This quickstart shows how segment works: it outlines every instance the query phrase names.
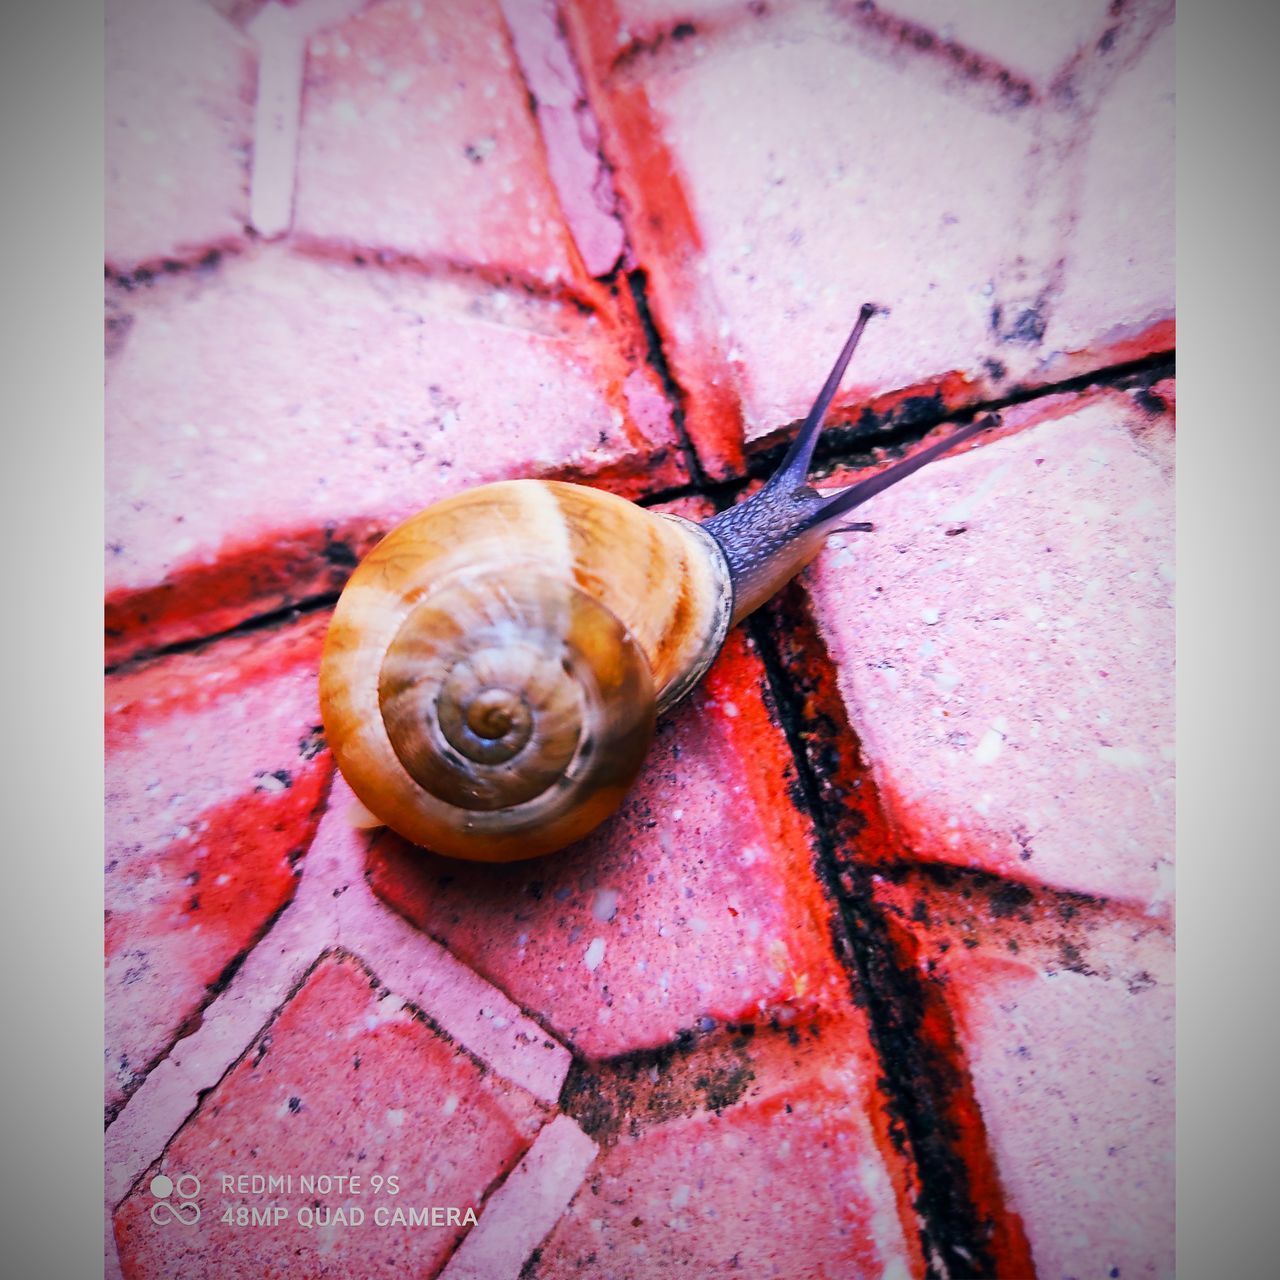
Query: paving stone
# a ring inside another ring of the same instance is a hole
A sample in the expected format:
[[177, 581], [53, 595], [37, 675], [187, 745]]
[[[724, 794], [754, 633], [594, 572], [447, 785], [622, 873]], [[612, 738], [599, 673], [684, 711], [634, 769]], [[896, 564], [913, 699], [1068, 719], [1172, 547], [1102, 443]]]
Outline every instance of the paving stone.
[[547, 167], [572, 235], [587, 270], [592, 276], [604, 276], [620, 262], [627, 245], [610, 176], [600, 151], [598, 128], [586, 100], [584, 88], [560, 28], [556, 0], [499, 0], [525, 81], [536, 102], [537, 121], [547, 152]]
[[1173, 994], [1169, 984], [1137, 991], [1070, 972], [1042, 975], [1007, 961], [990, 965], [958, 960], [954, 987], [975, 1087], [1012, 1205], [1021, 1214], [1040, 1275], [1173, 1276], [1174, 1270]]
[[723, 475], [741, 464], [733, 452], [743, 437], [750, 446], [805, 415], [863, 300], [888, 305], [894, 314], [869, 329], [836, 406], [853, 406], [894, 390], [960, 404], [986, 379], [995, 283], [1016, 251], [1018, 213], [1024, 199], [1035, 116], [1006, 104], [1000, 109], [955, 84], [918, 74], [918, 59], [885, 57], [868, 49], [855, 17], [812, 6], [790, 6], [764, 20], [665, 44], [610, 76], [604, 19], [575, 8], [572, 27], [593, 73], [606, 146], [631, 213], [629, 226], [677, 377], [689, 395], [688, 429], [709, 472]]
[[490, 1198], [480, 1221], [461, 1244], [441, 1274], [443, 1280], [494, 1280], [505, 1276], [518, 1277], [527, 1258], [550, 1231], [567, 1206], [596, 1155], [596, 1146], [569, 1117], [560, 1115], [542, 1130], [520, 1164]]
[[170, 1139], [305, 980], [320, 956], [338, 946], [361, 960], [381, 985], [425, 1014], [436, 1028], [498, 1075], [550, 1106], [559, 1098], [570, 1064], [570, 1053], [494, 987], [371, 895], [365, 876], [369, 832], [353, 829], [345, 814], [353, 798], [341, 778], [335, 776], [325, 809], [304, 861], [297, 893], [202, 1014], [198, 1028], [176, 1043], [149, 1074], [105, 1133], [107, 1210], [114, 1210], [139, 1178], [161, 1156]]
[[578, 845], [545, 858], [498, 867], [438, 858], [386, 834], [370, 852], [373, 890], [590, 1058], [663, 1043], [706, 1019], [794, 1019], [845, 998], [846, 982], [831, 953], [829, 910], [814, 876], [808, 826], [787, 795], [795, 777], [787, 746], [763, 692], [764, 671], [737, 631], [700, 688], [680, 710], [660, 722], [649, 762], [619, 814]]
[[1173, 493], [1164, 458], [1148, 441], [1171, 436], [1171, 423], [1146, 417], [1122, 396], [1058, 400], [1007, 415], [1014, 434], [938, 462], [859, 509], [876, 531], [834, 536], [805, 578], [853, 732], [871, 765], [881, 801], [907, 856], [970, 866], [1090, 894], [1120, 898], [1163, 916], [1171, 910], [1173, 835]]
[[[438, 1034], [416, 1009], [377, 987], [361, 964], [340, 955], [324, 959], [250, 1050], [207, 1098], [117, 1212], [115, 1225], [125, 1277], [261, 1275], [366, 1276], [432, 1275], [466, 1230], [464, 1223], [413, 1226], [378, 1221], [395, 1210], [439, 1206], [480, 1211], [488, 1187], [517, 1162], [541, 1124], [540, 1111], [527, 1095], [484, 1072], [476, 1061]], [[177, 1181], [185, 1173], [199, 1177], [202, 1218], [197, 1231], [157, 1228], [151, 1217], [155, 1174]], [[274, 1194], [224, 1188], [223, 1177], [292, 1174], [292, 1184]], [[237, 1225], [234, 1213], [270, 1205], [282, 1206], [289, 1216], [268, 1228]], [[307, 1207], [348, 1213], [348, 1222], [306, 1227], [297, 1215]], [[359, 1177], [359, 1184], [312, 1192], [299, 1182], [306, 1175]]]
[[218, 630], [341, 585], [355, 562], [389, 527], [435, 499], [484, 481], [530, 474], [592, 480], [630, 496], [680, 481], [686, 475], [662, 390], [635, 348], [636, 329], [615, 314], [584, 314], [562, 303], [532, 300], [520, 291], [300, 258], [275, 250], [225, 260], [217, 268], [116, 296], [109, 326], [114, 338], [107, 379], [107, 630], [110, 661], [136, 650]]
[[527, 1270], [537, 1280], [581, 1276], [621, 1276], [643, 1280], [679, 1271], [698, 1276], [728, 1273], [764, 1277], [905, 1277], [924, 1274], [917, 1245], [904, 1233], [901, 1205], [864, 1113], [866, 1100], [848, 1076], [831, 1069], [817, 1078], [795, 1078], [717, 1112], [705, 1110], [623, 1136], [601, 1154], [569, 1209]]
[[1132, 359], [1173, 345], [1174, 287], [1174, 33], [1171, 21], [1151, 42], [1136, 64], [1121, 74], [1095, 115], [1080, 183], [1074, 232], [1068, 244], [1064, 288], [1053, 304], [1044, 342], [1048, 350], [1066, 353], [1112, 344], [1118, 357]]
[[385, 250], [423, 260], [465, 264], [558, 286], [574, 282], [584, 272], [547, 171], [546, 158], [500, 9], [492, 0], [456, 0], [427, 4], [411, 0], [387, 0], [311, 38], [306, 64], [294, 224], [295, 233], [360, 250]]
[[106, 260], [110, 270], [129, 272], [170, 259], [193, 260], [214, 249], [243, 243], [248, 215], [248, 160], [253, 128], [255, 57], [251, 46], [232, 25], [199, 0], [110, 0], [106, 7], [106, 138]]
[[298, 860], [308, 848], [331, 769], [316, 710], [316, 672], [325, 618], [289, 628], [226, 641], [197, 654], [168, 657], [108, 679], [106, 689], [106, 1097], [109, 1110], [118, 1107], [160, 1053], [192, 1022], [224, 973], [257, 939], [295, 891]]
[[1174, 1071], [1173, 940], [1163, 926], [1115, 904], [1051, 893], [987, 876], [939, 877], [922, 868], [878, 881], [876, 900], [917, 938], [917, 963], [948, 1004], [959, 1058], [967, 1064], [1010, 1210], [1020, 1217], [1039, 1276], [1172, 1276], [1174, 1239]]

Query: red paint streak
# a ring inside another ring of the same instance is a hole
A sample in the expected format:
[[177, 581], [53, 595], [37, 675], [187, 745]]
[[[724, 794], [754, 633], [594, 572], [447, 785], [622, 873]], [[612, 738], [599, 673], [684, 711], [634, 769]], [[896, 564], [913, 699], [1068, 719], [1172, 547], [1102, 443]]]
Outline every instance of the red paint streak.
[[[677, 382], [687, 392], [686, 427], [707, 475], [718, 481], [740, 476], [745, 469], [742, 450], [743, 424], [738, 377], [719, 340], [717, 306], [697, 268], [702, 260], [702, 243], [677, 162], [663, 141], [659, 118], [642, 83], [614, 72], [616, 32], [624, 25], [613, 2], [564, 6], [566, 30], [600, 126], [602, 148], [609, 162], [624, 206], [638, 212], [627, 223], [637, 260], [649, 265], [648, 287], [656, 323], [661, 331]], [[652, 192], [662, 192], [660, 205], [649, 198]]]
[[[998, 1276], [1034, 1276], [1036, 1271], [1021, 1218], [1006, 1202], [996, 1163], [988, 1143], [980, 1109], [955, 1024], [945, 998], [945, 987], [934, 980], [919, 983], [925, 1004], [916, 1030], [930, 1058], [942, 1065], [933, 1078], [935, 1095], [941, 1097], [942, 1115], [951, 1131], [953, 1148], [965, 1164], [969, 1194], [978, 1222], [991, 1225], [989, 1247]], [[918, 971], [921, 953], [916, 937], [889, 918], [888, 931], [899, 968]]]
[[888, 819], [869, 767], [863, 760], [859, 741], [848, 721], [833, 664], [799, 583], [793, 583], [764, 608], [794, 690], [802, 697], [799, 729], [813, 764], [824, 801], [831, 811], [841, 814], [829, 832], [838, 861], [875, 866], [902, 860], [905, 852], [901, 838]]
[[163, 657], [112, 675], [107, 679], [105, 733], [107, 753], [132, 742], [143, 728], [175, 714], [207, 711], [223, 699], [248, 695], [256, 685], [273, 678], [316, 671], [329, 618], [328, 612], [296, 623], [243, 636], [231, 637], [194, 653]]
[[[386, 532], [366, 521], [343, 524], [326, 536], [325, 530], [266, 530], [249, 539], [229, 540], [219, 551], [215, 563], [193, 563], [176, 568], [168, 579], [152, 587], [108, 594], [105, 607], [106, 662], [113, 666], [142, 651], [227, 631], [252, 617], [270, 613], [313, 596], [338, 591], [357, 559]], [[326, 557], [326, 548], [337, 552], [337, 563]]]
[[291, 859], [306, 852], [315, 831], [331, 770], [330, 756], [324, 751], [294, 773], [291, 787], [281, 792], [247, 794], [206, 810], [188, 822], [194, 833], [158, 851], [122, 863], [109, 879], [109, 901], [121, 901], [137, 893], [141, 905], [108, 911], [105, 954], [110, 957], [130, 949], [147, 951], [157, 939], [172, 943], [174, 932], [184, 935], [178, 949], [188, 976], [201, 988], [213, 984], [227, 963], [255, 940], [267, 922], [293, 895], [297, 877]]
[[1176, 317], [1166, 317], [1136, 331], [1122, 327], [1106, 335], [1082, 350], [1056, 355], [1040, 373], [1042, 379], [1051, 381], [1063, 379], [1176, 350]]
[[1103, 348], [1102, 362], [1106, 364], [1123, 363], [1166, 351], [1173, 351], [1176, 346], [1176, 317], [1170, 317], [1159, 321], [1132, 337], [1121, 337], [1114, 339]]
[[814, 834], [808, 820], [786, 795], [785, 786], [795, 778], [795, 763], [770, 703], [758, 693], [765, 685], [759, 659], [749, 647], [744, 628], [732, 630], [721, 653], [705, 679], [704, 692], [720, 708], [730, 702], [737, 710], [736, 716], [718, 716], [739, 766], [737, 770], [782, 874], [788, 920], [787, 941], [795, 993], [787, 1003], [804, 1012], [831, 1012], [844, 1003], [845, 983], [832, 949], [833, 908], [814, 871]]
[[[296, 863], [311, 844], [333, 768], [319, 732], [313, 685], [327, 618], [317, 616], [299, 624], [222, 641], [196, 653], [166, 657], [109, 677], [105, 685], [108, 782], [105, 948], [108, 995], [106, 1025], [108, 1103], [118, 1103], [174, 1040], [194, 1028], [214, 986], [233, 963], [265, 933], [276, 913], [292, 899], [297, 883]], [[223, 741], [225, 708], [234, 706], [267, 710], [274, 695], [274, 712], [290, 717], [272, 726], [269, 746], [256, 739], [252, 727]]]

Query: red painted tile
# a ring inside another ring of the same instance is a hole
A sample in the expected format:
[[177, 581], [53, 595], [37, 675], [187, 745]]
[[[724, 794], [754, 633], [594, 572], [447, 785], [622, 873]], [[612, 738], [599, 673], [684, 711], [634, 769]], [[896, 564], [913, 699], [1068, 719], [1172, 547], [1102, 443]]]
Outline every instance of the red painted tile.
[[[464, 1225], [380, 1225], [377, 1217], [399, 1208], [441, 1206], [480, 1212], [488, 1186], [517, 1161], [539, 1127], [540, 1115], [528, 1094], [500, 1082], [440, 1035], [411, 1006], [379, 989], [358, 961], [326, 958], [175, 1138], [116, 1213], [116, 1229], [123, 1273], [129, 1280], [175, 1276], [397, 1276], [434, 1273], [465, 1230]], [[153, 1222], [151, 1182], [156, 1174], [199, 1177], [201, 1220], [194, 1230]], [[292, 1187], [271, 1195], [224, 1191], [223, 1176], [293, 1175]], [[307, 1229], [297, 1214], [318, 1202], [321, 1209], [363, 1210], [364, 1222]], [[222, 1221], [224, 1210], [261, 1209], [269, 1204], [284, 1208], [289, 1216], [269, 1229]], [[314, 1194], [299, 1186], [300, 1176], [322, 1174], [359, 1177], [359, 1189]]]
[[1112, 358], [1133, 358], [1172, 347], [1174, 308], [1174, 33], [1171, 20], [1155, 37], [1135, 65], [1123, 71], [1099, 107], [1092, 123], [1079, 190], [1074, 230], [1067, 246], [1064, 286], [1053, 306], [1044, 344], [1051, 352], [1072, 353], [1091, 348]]
[[142, 648], [225, 629], [244, 619], [339, 586], [359, 557], [393, 524], [439, 497], [488, 480], [532, 474], [591, 480], [631, 496], [680, 481], [685, 474], [665, 398], [639, 352], [637, 326], [621, 298], [616, 309], [587, 315], [563, 303], [531, 300], [521, 291], [265, 252], [225, 260], [215, 270], [163, 281], [115, 297], [107, 388], [107, 630], [110, 661]]
[[620, 813], [585, 841], [546, 858], [499, 867], [441, 859], [387, 836], [373, 847], [370, 880], [379, 895], [591, 1058], [662, 1043], [704, 1019], [793, 1018], [845, 999], [845, 981], [831, 953], [828, 909], [814, 876], [809, 828], [787, 795], [794, 770], [781, 732], [771, 718], [759, 662], [737, 631], [692, 701], [660, 723], [649, 763]]
[[833, 1071], [823, 1079], [793, 1079], [717, 1113], [704, 1110], [624, 1137], [601, 1154], [563, 1219], [542, 1247], [529, 1273], [538, 1280], [611, 1275], [647, 1280], [679, 1270], [698, 1275], [740, 1274], [755, 1277], [905, 1277], [924, 1274], [918, 1248], [905, 1230], [891, 1179], [870, 1135], [862, 1097], [849, 1078]]
[[213, 249], [244, 242], [248, 211], [248, 157], [253, 129], [253, 101], [256, 61], [251, 45], [231, 24], [199, 0], [110, 0], [106, 7], [106, 261], [113, 270], [127, 272], [170, 259], [193, 259]]
[[255, 942], [297, 886], [295, 863], [308, 847], [332, 765], [319, 730], [315, 680], [324, 619], [218, 644], [198, 654], [166, 658], [108, 679], [106, 690], [106, 1087], [108, 1108], [117, 1107], [175, 1037], [190, 1026], [228, 965]]
[[611, 71], [617, 20], [610, 5], [577, 5], [570, 24], [591, 74], [605, 141], [631, 214], [629, 227], [640, 261], [649, 272], [654, 306], [677, 377], [689, 394], [688, 427], [708, 471], [718, 475], [740, 466], [740, 440], [754, 443], [804, 416], [863, 300], [891, 306], [893, 315], [870, 328], [837, 406], [856, 406], [884, 392], [909, 389], [957, 404], [985, 378], [995, 284], [1011, 259], [1034, 129], [1031, 115], [991, 104], [920, 73], [914, 59], [890, 59], [868, 48], [855, 15], [790, 5], [764, 19], [667, 42]]
[[313, 37], [308, 47], [298, 162], [294, 233], [360, 251], [386, 251], [424, 261], [462, 264], [552, 285], [574, 284], [584, 271], [548, 173], [546, 156], [500, 9], [492, 0], [455, 0], [426, 4], [413, 0], [387, 0]]
[[875, 532], [834, 536], [805, 578], [851, 728], [872, 768], [877, 791], [904, 853], [1123, 900], [1163, 916], [1171, 910], [1173, 833], [1172, 489], [1167, 456], [1152, 450], [1149, 440], [1171, 436], [1171, 423], [1150, 419], [1122, 396], [1058, 402], [1054, 417], [940, 462], [861, 508]]

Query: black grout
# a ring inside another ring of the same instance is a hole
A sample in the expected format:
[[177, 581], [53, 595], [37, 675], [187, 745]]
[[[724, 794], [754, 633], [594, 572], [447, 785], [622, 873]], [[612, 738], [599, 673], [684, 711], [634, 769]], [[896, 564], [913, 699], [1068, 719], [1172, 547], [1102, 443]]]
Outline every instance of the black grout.
[[121, 674], [157, 659], [171, 656], [198, 652], [211, 645], [224, 640], [280, 627], [336, 606], [340, 592], [334, 591], [305, 598], [292, 604], [270, 612], [251, 616], [232, 627], [164, 645], [139, 650], [118, 662], [105, 667], [103, 675]]
[[[1131, 361], [1093, 370], [1051, 383], [1011, 389], [1007, 394], [953, 409], [943, 408], [912, 412], [904, 422], [894, 409], [882, 415], [864, 408], [854, 423], [828, 425], [819, 438], [812, 470], [832, 469], [846, 463], [866, 460], [871, 450], [896, 450], [918, 442], [929, 432], [945, 423], [963, 424], [984, 413], [999, 412], [1046, 397], [1104, 387], [1123, 389], [1147, 385], [1175, 372], [1175, 352], [1164, 351]], [[784, 429], [785, 438], [748, 456], [747, 480], [765, 478], [776, 468], [787, 448], [796, 423]]]
[[672, 417], [691, 479], [690, 486], [695, 489], [707, 488], [708, 481], [686, 429], [685, 394], [673, 374], [648, 298], [647, 275], [641, 268], [633, 268], [626, 272], [625, 278], [640, 320], [647, 346], [646, 359], [659, 378], [672, 413]]
[[840, 859], [834, 833], [839, 827], [833, 804], [825, 799], [802, 734], [803, 702], [762, 610], [747, 620], [798, 773], [800, 794], [813, 824], [816, 846], [815, 869], [837, 911], [833, 942], [848, 972], [853, 999], [864, 1008], [882, 1073], [880, 1081], [899, 1140], [918, 1176], [917, 1210], [922, 1251], [930, 1280], [995, 1275], [995, 1262], [989, 1250], [989, 1225], [982, 1222], [972, 1195], [958, 1139], [949, 1122], [939, 1064], [932, 1060], [921, 1026], [925, 1005], [922, 978], [896, 964], [884, 917], [872, 904], [871, 871], [853, 859]]

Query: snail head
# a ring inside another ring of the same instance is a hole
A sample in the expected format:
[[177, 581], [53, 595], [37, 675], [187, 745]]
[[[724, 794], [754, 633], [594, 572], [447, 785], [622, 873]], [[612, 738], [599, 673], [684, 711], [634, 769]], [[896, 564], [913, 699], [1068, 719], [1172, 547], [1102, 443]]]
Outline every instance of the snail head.
[[983, 430], [999, 424], [999, 414], [987, 414], [956, 429], [944, 439], [835, 494], [822, 495], [808, 483], [808, 472], [825, 416], [869, 319], [886, 309], [869, 302], [863, 305], [845, 344], [793, 442], [770, 480], [750, 498], [712, 517], [702, 526], [716, 539], [726, 559], [734, 593], [733, 623], [740, 621], [770, 597], [814, 557], [829, 534], [848, 524], [842, 518], [861, 504]]

